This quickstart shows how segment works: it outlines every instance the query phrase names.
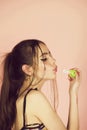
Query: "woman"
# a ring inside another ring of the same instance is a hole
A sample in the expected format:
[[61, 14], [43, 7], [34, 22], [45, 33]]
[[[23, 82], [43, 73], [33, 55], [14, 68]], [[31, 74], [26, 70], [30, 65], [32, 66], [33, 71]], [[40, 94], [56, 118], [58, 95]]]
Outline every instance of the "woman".
[[11, 128], [14, 130], [66, 130], [79, 130], [78, 108], [78, 104], [77, 100], [78, 96], [78, 90], [80, 79], [80, 73], [76, 68], [77, 72], [76, 77], [75, 79], [69, 77], [70, 85], [69, 93], [70, 97], [70, 103], [69, 116], [67, 128], [66, 128], [58, 115], [52, 107], [44, 95], [40, 90], [42, 86], [46, 80], [51, 80], [55, 79], [56, 75], [57, 66], [56, 65], [55, 60], [52, 56], [46, 45], [41, 41], [33, 39], [29, 39], [31, 40], [26, 40], [22, 41], [14, 47], [12, 51], [8, 54], [7, 55], [4, 61], [4, 69], [3, 80], [0, 98], [0, 130], [11, 130]]

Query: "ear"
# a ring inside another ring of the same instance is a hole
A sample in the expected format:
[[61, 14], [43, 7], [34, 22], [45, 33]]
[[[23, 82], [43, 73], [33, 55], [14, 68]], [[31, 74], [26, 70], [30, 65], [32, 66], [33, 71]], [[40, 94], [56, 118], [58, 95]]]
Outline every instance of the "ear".
[[26, 74], [30, 76], [33, 74], [33, 70], [32, 66], [26, 65], [28, 64], [24, 64], [23, 66], [22, 64], [22, 71]]

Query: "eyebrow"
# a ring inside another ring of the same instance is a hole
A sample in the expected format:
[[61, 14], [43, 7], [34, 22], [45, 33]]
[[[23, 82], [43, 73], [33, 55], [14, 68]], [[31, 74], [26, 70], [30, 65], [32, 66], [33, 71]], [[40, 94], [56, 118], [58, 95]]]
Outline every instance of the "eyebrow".
[[42, 56], [50, 54], [50, 50], [49, 52], [46, 52], [42, 53], [40, 57], [42, 57]]

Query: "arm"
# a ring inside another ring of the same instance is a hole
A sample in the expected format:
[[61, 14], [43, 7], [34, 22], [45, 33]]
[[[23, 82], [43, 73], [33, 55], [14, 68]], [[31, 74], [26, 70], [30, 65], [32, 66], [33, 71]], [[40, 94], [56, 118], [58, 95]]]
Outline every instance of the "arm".
[[68, 128], [65, 127], [63, 123], [58, 114], [55, 113], [57, 112], [55, 112], [46, 98], [41, 92], [37, 91], [33, 91], [30, 93], [28, 98], [30, 99], [27, 99], [31, 101], [31, 102], [28, 107], [32, 106], [31, 107], [32, 113], [43, 122], [47, 129], [50, 130], [76, 130], [80, 129], [78, 127], [78, 106], [76, 101], [78, 88], [79, 85], [77, 84], [80, 82], [77, 82], [77, 78], [71, 82], [70, 83], [70, 92], [69, 90], [70, 98], [70, 110], [69, 115]]
[[71, 79], [69, 76], [70, 84], [69, 94], [70, 100], [70, 104], [69, 113], [68, 122], [67, 129], [70, 130], [79, 130], [79, 119], [78, 104], [78, 91], [80, 80], [80, 75], [79, 71], [77, 71], [76, 78], [77, 79]]
[[76, 94], [74, 93], [73, 93], [69, 95], [70, 97], [70, 104], [69, 113], [68, 122], [67, 129], [70, 130], [79, 130], [79, 121], [78, 108], [78, 103], [77, 98], [78, 98]]

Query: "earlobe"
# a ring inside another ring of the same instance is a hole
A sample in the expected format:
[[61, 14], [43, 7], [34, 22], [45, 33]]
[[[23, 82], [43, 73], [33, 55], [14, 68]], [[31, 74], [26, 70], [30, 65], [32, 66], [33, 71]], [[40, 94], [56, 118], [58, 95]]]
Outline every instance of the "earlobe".
[[28, 64], [24, 64], [23, 66], [22, 64], [22, 71], [26, 74], [30, 76], [33, 74], [33, 70], [32, 66], [26, 65]]

